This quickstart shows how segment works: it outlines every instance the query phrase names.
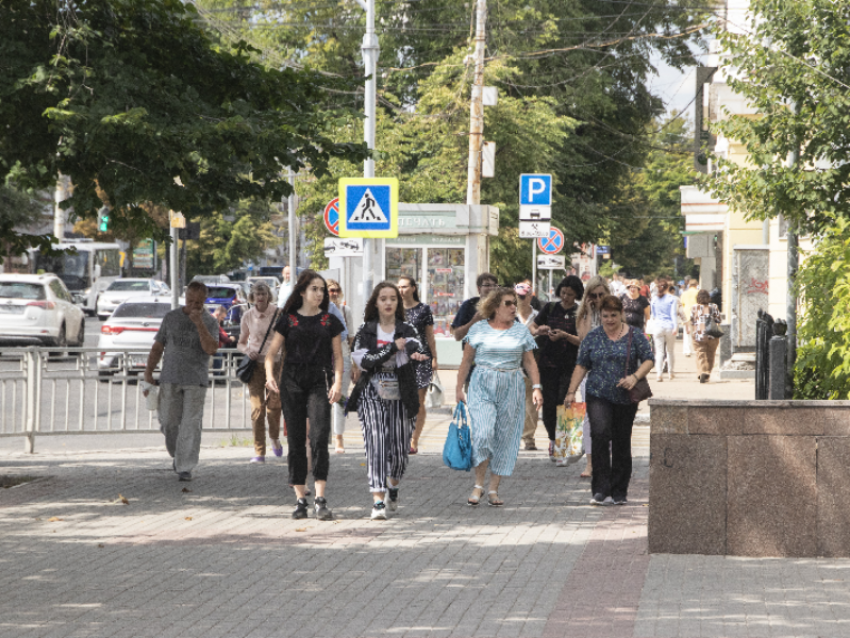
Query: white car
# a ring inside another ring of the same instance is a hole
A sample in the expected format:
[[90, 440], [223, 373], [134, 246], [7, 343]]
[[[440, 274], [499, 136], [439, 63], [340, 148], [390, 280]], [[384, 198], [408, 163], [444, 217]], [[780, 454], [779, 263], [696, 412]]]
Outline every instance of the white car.
[[0, 274], [0, 341], [37, 343], [62, 348], [69, 345], [79, 347], [84, 345], [85, 333], [85, 317], [81, 308], [75, 305], [70, 294], [61, 279], [52, 274], [34, 275]]
[[114, 281], [98, 296], [96, 307], [96, 315], [102, 320], [107, 319], [119, 305], [131, 298], [166, 295], [170, 293], [169, 287], [163, 282], [151, 279], [135, 278], [122, 278]]
[[121, 366], [122, 350], [133, 349], [129, 356], [128, 369], [142, 372], [146, 366], [148, 355], [154, 343], [154, 338], [159, 329], [165, 315], [172, 310], [170, 297], [149, 296], [132, 298], [118, 307], [101, 327], [101, 332], [98, 344], [98, 367], [102, 372], [119, 371]]

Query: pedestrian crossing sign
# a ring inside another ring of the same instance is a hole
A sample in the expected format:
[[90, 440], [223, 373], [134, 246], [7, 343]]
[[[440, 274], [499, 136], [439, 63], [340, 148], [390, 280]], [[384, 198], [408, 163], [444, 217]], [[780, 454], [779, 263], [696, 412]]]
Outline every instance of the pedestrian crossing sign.
[[398, 236], [398, 180], [394, 178], [344, 178], [339, 180], [339, 237], [382, 238], [394, 238]]

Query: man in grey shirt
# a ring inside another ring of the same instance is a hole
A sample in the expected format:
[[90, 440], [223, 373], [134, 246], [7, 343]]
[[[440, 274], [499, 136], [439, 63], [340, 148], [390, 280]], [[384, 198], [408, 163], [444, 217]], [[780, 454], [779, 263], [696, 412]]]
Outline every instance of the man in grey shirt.
[[165, 436], [167, 450], [174, 460], [173, 466], [181, 481], [191, 481], [191, 472], [198, 463], [204, 402], [208, 384], [209, 357], [217, 352], [218, 344], [218, 323], [203, 306], [207, 295], [206, 285], [193, 281], [187, 287], [184, 307], [173, 310], [164, 317], [148, 359], [144, 380], [154, 384], [153, 371], [165, 353], [159, 380], [160, 386], [159, 414], [160, 428]]

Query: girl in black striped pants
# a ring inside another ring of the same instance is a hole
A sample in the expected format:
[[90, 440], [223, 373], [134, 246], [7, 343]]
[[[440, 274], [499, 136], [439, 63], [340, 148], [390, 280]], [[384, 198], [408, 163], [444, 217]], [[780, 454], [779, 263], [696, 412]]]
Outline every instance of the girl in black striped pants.
[[372, 519], [385, 520], [387, 510], [397, 511], [399, 485], [406, 468], [414, 420], [419, 409], [418, 389], [411, 360], [420, 361], [427, 359], [415, 328], [404, 321], [404, 312], [399, 291], [393, 283], [381, 282], [374, 290], [366, 306], [363, 325], [358, 330], [351, 358], [362, 373], [350, 397], [347, 409], [352, 411], [356, 407], [363, 432], [367, 461], [369, 485], [373, 496]]

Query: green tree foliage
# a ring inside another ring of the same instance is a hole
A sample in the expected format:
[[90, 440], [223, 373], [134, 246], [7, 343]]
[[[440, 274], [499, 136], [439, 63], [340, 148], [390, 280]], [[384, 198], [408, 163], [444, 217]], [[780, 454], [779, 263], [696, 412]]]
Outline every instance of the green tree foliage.
[[[717, 31], [722, 45], [729, 52], [727, 81], [733, 90], [747, 101], [758, 113], [758, 117], [739, 115], [730, 117], [715, 125], [726, 137], [744, 143], [750, 155], [748, 164], [740, 166], [716, 157], [719, 170], [702, 182], [718, 198], [753, 219], [768, 219], [782, 215], [801, 230], [818, 232], [830, 226], [835, 219], [850, 215], [850, 134], [850, 3], [827, 0], [751, 0], [750, 11], [754, 15], [746, 26], [748, 33], [741, 35], [723, 30]], [[799, 164], [793, 168], [786, 165], [786, 157], [799, 147]]]
[[840, 219], [820, 237], [815, 249], [807, 255], [797, 274], [796, 284], [801, 302], [798, 330], [799, 345], [794, 374], [795, 398], [818, 400], [850, 400], [850, 314], [846, 311], [850, 304], [850, 220]]
[[[519, 172], [555, 173], [554, 223], [565, 231], [568, 242], [597, 241], [609, 231], [611, 217], [635, 214], [620, 202], [630, 197], [630, 170], [642, 165], [653, 141], [648, 128], [663, 111], [663, 102], [646, 87], [654, 71], [648, 61], [654, 51], [677, 68], [695, 63], [688, 43], [696, 38], [703, 17], [701, 0], [667, 1], [636, 5], [594, 0], [500, 0], [489, 3], [486, 83], [500, 88], [499, 106], [485, 108], [485, 139], [497, 142], [496, 178], [483, 181], [482, 203], [500, 206], [502, 213], [500, 237], [492, 243], [491, 262], [508, 279], [530, 271], [530, 240], [519, 240], [516, 228]], [[474, 3], [440, 0], [417, 2], [377, 0], [377, 29], [380, 40], [378, 150], [391, 158], [378, 165], [377, 174], [399, 176], [403, 202], [465, 202], [471, 68], [467, 55], [472, 49]], [[201, 15], [226, 37], [249, 39], [267, 59], [296, 64], [347, 79], [363, 80], [360, 46], [364, 30], [364, 13], [353, 0], [340, 0], [311, 4], [298, 0], [257, 0], [248, 6], [241, 0], [201, 0]], [[305, 187], [308, 216], [317, 215], [334, 190], [310, 182]], [[339, 141], [362, 139], [358, 122], [339, 126]], [[354, 164], [331, 164], [333, 176], [359, 175], [362, 169]], [[361, 107], [362, 91], [332, 97]]]
[[200, 240], [187, 240], [187, 278], [199, 274], [220, 274], [240, 267], [247, 261], [258, 257], [276, 240], [269, 217], [275, 212], [262, 202], [246, 201], [240, 202], [231, 215], [223, 215], [217, 212], [201, 221]]
[[321, 176], [333, 158], [364, 159], [366, 152], [361, 143], [338, 143], [326, 134], [338, 117], [356, 118], [343, 105], [332, 113], [322, 107], [330, 90], [349, 90], [347, 83], [312, 72], [288, 68], [271, 68], [250, 58], [255, 53], [245, 41], [223, 47], [199, 21], [194, 5], [176, 0], [88, 0], [79, 4], [52, 0], [10, 0], [0, 4], [0, 123], [0, 172], [12, 175], [22, 188], [49, 189], [60, 172], [72, 178], [74, 195], [66, 202], [78, 217], [93, 217], [102, 205], [101, 192], [113, 209], [112, 220], [116, 233], [131, 227], [141, 236], [165, 237], [162, 230], [146, 213], [145, 205], [180, 210], [192, 218], [223, 210], [241, 199], [277, 201], [291, 190], [281, 173], [282, 167], [308, 168]]
[[[41, 216], [48, 202], [44, 201], [35, 194], [22, 191], [11, 184], [0, 184], [0, 237], [4, 243], [3, 248], [0, 252], [0, 263], [2, 263], [4, 254], [18, 255], [24, 252], [31, 244], [26, 241], [22, 241], [15, 229], [29, 224]], [[47, 246], [38, 245], [42, 250], [49, 247], [49, 242]]]
[[680, 186], [695, 183], [696, 175], [692, 168], [691, 129], [683, 118], [674, 113], [671, 117], [656, 121], [649, 127], [652, 143], [646, 162], [641, 169], [634, 169], [624, 178], [628, 182], [618, 191], [626, 195], [608, 206], [613, 214], [609, 220], [609, 242], [614, 260], [632, 277], [642, 276], [675, 275], [673, 264], [675, 259], [684, 255], [684, 245], [681, 233], [684, 229], [684, 219], [681, 214]]

